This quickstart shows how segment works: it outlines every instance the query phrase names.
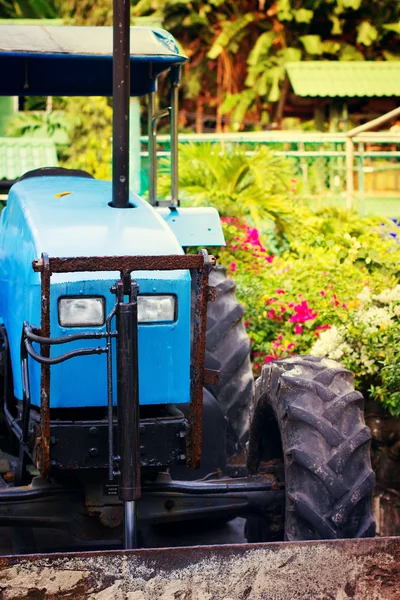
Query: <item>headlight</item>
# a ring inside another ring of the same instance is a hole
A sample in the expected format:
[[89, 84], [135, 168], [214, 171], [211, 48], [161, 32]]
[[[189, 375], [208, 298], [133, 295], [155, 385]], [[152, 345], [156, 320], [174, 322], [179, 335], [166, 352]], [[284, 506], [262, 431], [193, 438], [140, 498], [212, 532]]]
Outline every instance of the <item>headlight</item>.
[[105, 321], [105, 301], [103, 297], [85, 297], [80, 296], [76, 297], [65, 297], [59, 299], [59, 322], [62, 327], [76, 327], [99, 326], [103, 325]]
[[176, 318], [176, 297], [172, 295], [138, 295], [138, 323], [164, 322], [173, 322]]

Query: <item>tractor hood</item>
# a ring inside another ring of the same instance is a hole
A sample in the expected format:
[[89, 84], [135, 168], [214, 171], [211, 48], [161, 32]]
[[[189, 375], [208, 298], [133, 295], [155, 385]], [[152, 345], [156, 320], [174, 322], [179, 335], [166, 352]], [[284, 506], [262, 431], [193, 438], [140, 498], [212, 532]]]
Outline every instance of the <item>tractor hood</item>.
[[[2, 229], [10, 227], [18, 222], [11, 213], [19, 212], [28, 225], [28, 229], [26, 243], [33, 246], [29, 251], [24, 243], [21, 247], [21, 254], [25, 254], [24, 279], [27, 282], [39, 284], [39, 275], [33, 272], [31, 264], [32, 258], [40, 257], [42, 251], [53, 257], [80, 256], [168, 255], [173, 254], [184, 254], [181, 245], [165, 221], [149, 204], [134, 193], [130, 194], [131, 209], [115, 209], [109, 205], [112, 198], [112, 183], [89, 178], [66, 176], [38, 176], [21, 180], [11, 188], [7, 205], [2, 214]], [[88, 279], [110, 278], [110, 273], [73, 273], [53, 275], [51, 283]], [[115, 272], [115, 279], [120, 275]]]
[[[22, 325], [24, 321], [40, 326], [41, 287], [39, 274], [32, 270], [32, 261], [45, 253], [52, 257], [107, 256], [182, 255], [183, 250], [173, 232], [161, 216], [146, 202], [134, 194], [129, 195], [132, 208], [116, 209], [111, 207], [112, 183], [83, 177], [63, 176], [38, 176], [21, 180], [11, 188], [7, 205], [2, 214], [0, 226], [0, 315], [4, 320], [9, 339], [14, 377], [14, 390], [17, 398], [22, 398], [22, 386], [20, 374], [20, 349]], [[173, 295], [176, 299], [176, 315], [174, 321], [139, 324], [139, 383], [141, 404], [163, 404], [188, 402], [190, 395], [190, 306], [191, 280], [189, 270], [170, 271], [138, 271], [131, 274], [139, 285], [139, 293], [146, 295]], [[52, 367], [51, 382], [51, 408], [106, 406], [107, 400], [106, 364], [104, 356], [79, 357]], [[71, 329], [60, 324], [58, 301], [64, 297], [101, 297], [105, 299], [106, 314], [110, 313], [116, 300], [109, 288], [120, 278], [120, 272], [54, 273], [51, 278], [51, 336], [56, 337], [96, 328], [90, 326]], [[40, 372], [39, 365], [30, 361], [32, 404], [39, 406]], [[86, 345], [94, 345], [89, 342], [73, 342], [67, 347], [52, 347], [52, 356]]]

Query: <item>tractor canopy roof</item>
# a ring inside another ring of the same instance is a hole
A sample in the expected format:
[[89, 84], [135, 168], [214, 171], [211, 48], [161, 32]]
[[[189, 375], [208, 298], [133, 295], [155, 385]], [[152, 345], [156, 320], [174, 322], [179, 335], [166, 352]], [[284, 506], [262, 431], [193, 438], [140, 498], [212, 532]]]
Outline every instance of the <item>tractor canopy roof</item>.
[[[14, 26], [0, 26], [0, 71], [3, 75], [0, 79], [0, 95], [37, 96], [55, 95], [64, 96], [112, 96], [112, 58], [113, 36], [112, 27], [68, 27]], [[181, 54], [174, 38], [166, 30], [150, 27], [130, 27], [131, 45], [131, 96], [141, 96], [155, 90], [157, 76], [168, 69], [185, 61], [186, 57]]]

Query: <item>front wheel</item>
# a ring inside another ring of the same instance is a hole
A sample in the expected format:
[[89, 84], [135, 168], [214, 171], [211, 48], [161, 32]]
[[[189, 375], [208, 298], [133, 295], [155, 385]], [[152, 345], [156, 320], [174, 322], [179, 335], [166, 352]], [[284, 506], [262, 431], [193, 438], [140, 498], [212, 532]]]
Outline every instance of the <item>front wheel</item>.
[[[375, 536], [375, 524], [372, 511], [372, 492], [375, 481], [369, 453], [371, 433], [364, 421], [362, 394], [354, 390], [353, 375], [336, 362], [330, 359], [308, 356], [299, 356], [277, 361], [265, 366], [256, 384], [255, 412], [250, 432], [248, 463], [250, 473], [257, 471], [260, 462], [281, 459], [284, 466], [285, 491], [284, 538], [288, 541], [370, 537]], [[249, 542], [267, 541], [271, 538], [266, 521], [266, 517], [250, 517], [246, 529]]]

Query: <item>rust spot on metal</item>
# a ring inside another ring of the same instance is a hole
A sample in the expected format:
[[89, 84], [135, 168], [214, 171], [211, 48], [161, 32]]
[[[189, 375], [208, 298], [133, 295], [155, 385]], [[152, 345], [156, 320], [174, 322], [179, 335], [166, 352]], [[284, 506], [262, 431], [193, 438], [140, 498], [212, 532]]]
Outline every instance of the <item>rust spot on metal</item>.
[[[204, 260], [202, 255], [166, 255], [164, 256], [108, 256], [86, 257], [54, 257], [48, 259], [51, 273], [110, 271], [128, 272], [146, 270], [154, 270], [163, 271], [170, 270], [201, 269], [203, 265]], [[42, 272], [45, 267], [43, 261], [37, 259], [32, 262], [33, 271]]]
[[213, 385], [218, 386], [220, 383], [220, 371], [209, 369], [204, 369], [204, 384], [207, 385]]
[[396, 600], [399, 596], [400, 572], [400, 538], [382, 538], [378, 539], [340, 540], [315, 542], [255, 544], [177, 548], [42, 555], [18, 557], [0, 557], [0, 597], [4, 600], [21, 600], [36, 598], [47, 600], [70, 598], [76, 600], [112, 600], [122, 598], [133, 600], [187, 599], [196, 600], [241, 600], [245, 598], [256, 600]]
[[[50, 466], [50, 366], [42, 363], [41, 368], [41, 394], [40, 417], [40, 428], [39, 447], [34, 449], [34, 453], [37, 457], [38, 462], [37, 466], [42, 476], [44, 476], [49, 472]], [[47, 254], [42, 254], [42, 258], [43, 266], [41, 272], [41, 330], [43, 337], [50, 337], [50, 280], [51, 274], [49, 260]], [[46, 358], [50, 358], [50, 346], [41, 343], [41, 355]]]
[[189, 434], [187, 440], [187, 466], [193, 468], [199, 468], [201, 459], [202, 437], [203, 395], [203, 389], [205, 381], [205, 372], [204, 365], [205, 359], [207, 306], [209, 291], [208, 281], [210, 272], [213, 266], [209, 259], [207, 251], [203, 250], [199, 253], [203, 261], [203, 268], [197, 270], [196, 289], [196, 299], [194, 311], [191, 374], [191, 397], [189, 417]]
[[208, 286], [207, 291], [207, 300], [210, 302], [215, 302], [217, 294], [217, 288], [214, 286]]

